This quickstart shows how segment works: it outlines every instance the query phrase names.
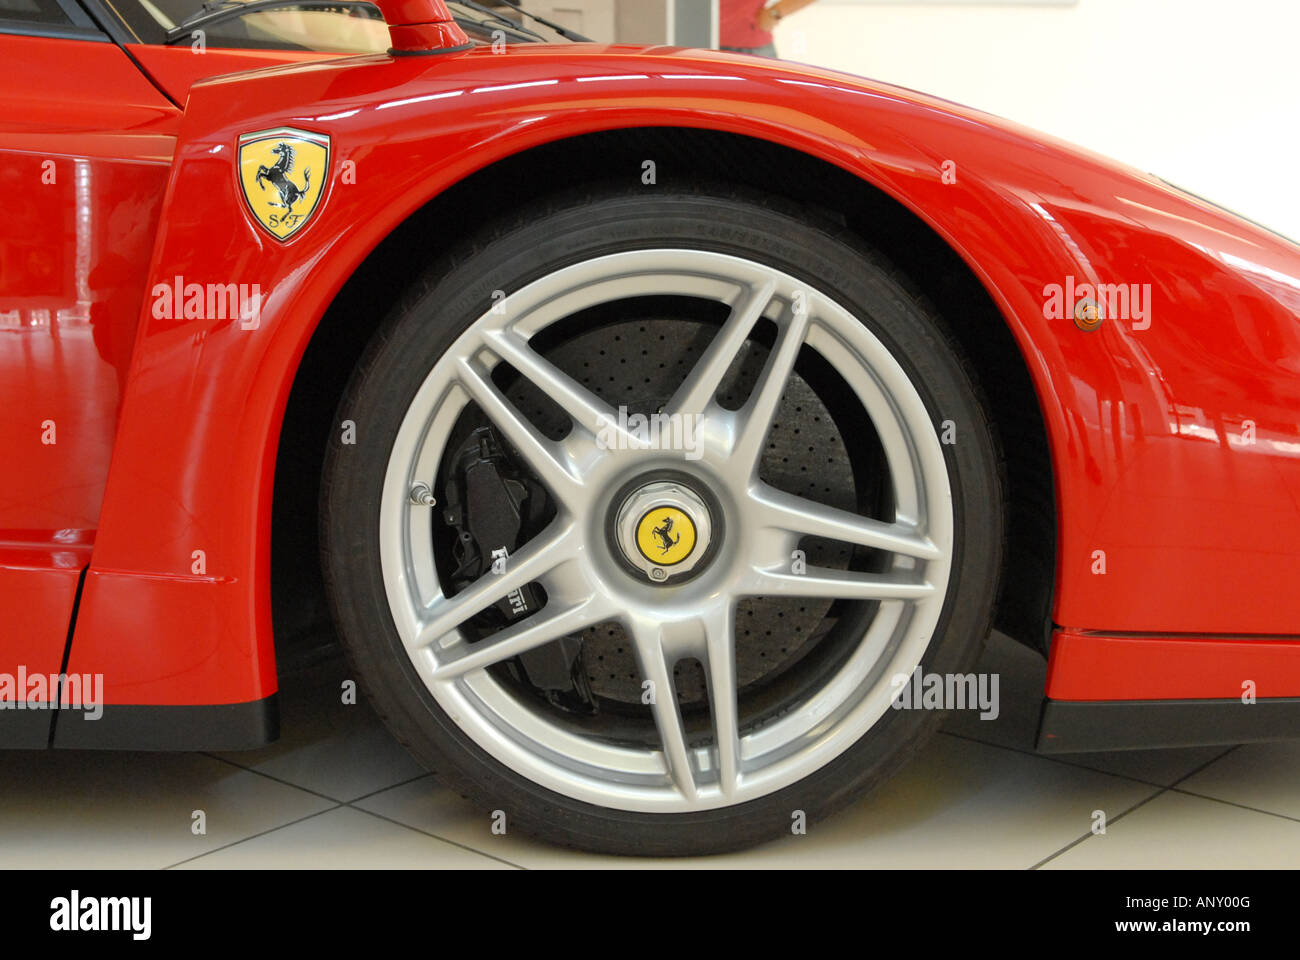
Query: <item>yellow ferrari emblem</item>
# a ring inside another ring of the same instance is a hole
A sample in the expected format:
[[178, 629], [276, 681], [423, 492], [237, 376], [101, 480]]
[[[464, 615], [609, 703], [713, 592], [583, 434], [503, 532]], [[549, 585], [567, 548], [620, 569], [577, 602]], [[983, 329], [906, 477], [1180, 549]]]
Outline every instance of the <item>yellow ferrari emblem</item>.
[[284, 241], [303, 228], [316, 210], [327, 182], [330, 157], [330, 141], [329, 136], [286, 127], [241, 135], [239, 141], [238, 158], [240, 183], [245, 200], [254, 219], [277, 240]]
[[696, 527], [690, 516], [676, 507], [667, 506], [654, 508], [644, 515], [637, 525], [636, 534], [638, 549], [648, 559], [661, 566], [672, 566], [685, 560], [693, 551], [696, 541]]

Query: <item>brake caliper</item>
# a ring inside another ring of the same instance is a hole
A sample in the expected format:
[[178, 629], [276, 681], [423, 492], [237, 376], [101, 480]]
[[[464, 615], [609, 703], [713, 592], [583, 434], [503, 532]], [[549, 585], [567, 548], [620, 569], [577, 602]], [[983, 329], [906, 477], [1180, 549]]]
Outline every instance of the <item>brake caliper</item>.
[[[455, 564], [450, 583], [459, 592], [487, 573], [502, 574], [508, 569], [512, 552], [541, 528], [549, 503], [545, 487], [515, 467], [490, 425], [475, 429], [453, 458], [444, 491], [444, 520], [457, 533], [453, 553]], [[571, 635], [519, 655], [511, 664], [518, 679], [540, 691], [551, 703], [570, 712], [592, 714], [597, 710], [583, 661], [581, 635]], [[471, 621], [485, 636], [539, 610], [545, 601], [534, 584], [517, 587]]]

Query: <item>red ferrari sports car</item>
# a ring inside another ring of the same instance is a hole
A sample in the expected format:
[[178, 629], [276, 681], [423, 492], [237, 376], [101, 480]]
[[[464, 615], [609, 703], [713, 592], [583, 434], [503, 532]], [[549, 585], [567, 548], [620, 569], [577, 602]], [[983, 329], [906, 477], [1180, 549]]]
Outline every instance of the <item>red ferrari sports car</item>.
[[668, 854], [734, 849], [826, 815], [892, 774], [953, 708], [998, 709], [972, 665], [993, 625], [1049, 658], [1038, 746], [1052, 752], [1244, 741], [1300, 735], [1300, 247], [1152, 176], [949, 102], [857, 77], [732, 53], [592, 44], [512, 6], [419, 0], [0, 0], [0, 450], [0, 746], [214, 751], [258, 747], [277, 736], [277, 649], [331, 617], [364, 696], [408, 748], [465, 795], [551, 841], [610, 851]]

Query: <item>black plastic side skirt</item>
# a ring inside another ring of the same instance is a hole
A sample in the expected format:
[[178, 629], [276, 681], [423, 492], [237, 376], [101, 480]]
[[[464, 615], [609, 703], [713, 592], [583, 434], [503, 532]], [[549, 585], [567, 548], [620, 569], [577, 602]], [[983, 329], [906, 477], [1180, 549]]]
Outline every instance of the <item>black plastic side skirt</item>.
[[17, 709], [11, 701], [0, 705], [0, 749], [46, 749], [49, 744], [51, 725], [55, 712], [51, 709]]
[[[231, 751], [257, 748], [276, 740], [279, 735], [278, 695], [273, 694], [265, 699], [234, 704], [157, 706], [149, 705], [105, 705], [101, 716], [95, 719], [79, 709], [60, 709], [52, 747], [68, 749], [116, 749], [146, 751]], [[0, 736], [0, 742], [11, 745]]]
[[1043, 701], [1037, 744], [1038, 752], [1051, 753], [1220, 745], [1300, 738], [1300, 698], [1265, 698], [1249, 704], [1233, 699], [1121, 701]]

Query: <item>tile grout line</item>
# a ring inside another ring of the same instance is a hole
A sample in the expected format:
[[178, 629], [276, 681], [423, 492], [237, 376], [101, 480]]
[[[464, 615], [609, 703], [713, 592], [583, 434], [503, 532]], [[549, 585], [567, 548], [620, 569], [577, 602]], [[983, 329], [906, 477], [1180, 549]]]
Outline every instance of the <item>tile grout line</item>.
[[[497, 861], [516, 869], [528, 869], [521, 865], [497, 856], [428, 831], [412, 826], [363, 808], [354, 806], [358, 802], [388, 791], [434, 776], [432, 772], [426, 772], [410, 779], [393, 784], [349, 800], [340, 800], [228, 759], [214, 754], [203, 753], [208, 757], [291, 788], [301, 790], [336, 805], [310, 815], [314, 816], [342, 807], [346, 807], [408, 829], [447, 844]], [[306, 818], [301, 818], [244, 839], [252, 839], [299, 822]], [[219, 847], [178, 863], [185, 863], [226, 847]]]
[[[1229, 754], [1240, 745], [1232, 745], [1225, 750], [1168, 785], [1161, 788], [1155, 793], [1122, 812], [1115, 817], [1107, 821], [1107, 827], [1117, 822], [1135, 810], [1149, 803], [1160, 796], [1174, 790], [1178, 784], [1183, 782]], [[1094, 836], [1090, 830], [1069, 844], [1028, 868], [1032, 871], [1036, 870]]]
[[263, 777], [279, 784], [303, 791], [334, 803], [349, 805], [387, 791], [411, 784], [425, 778], [435, 776], [432, 772], [428, 771], [348, 800], [328, 795], [255, 768], [244, 765], [215, 754], [204, 753], [203, 755], [215, 760], [229, 764], [247, 772]]
[[1300, 823], [1300, 816], [1294, 816], [1280, 813], [1221, 798], [1199, 793], [1188, 789], [1170, 787], [1171, 791], [1181, 795], [1223, 804], [1240, 809], [1286, 820], [1292, 822]]
[[428, 831], [406, 824], [365, 808], [354, 806], [358, 803], [382, 793], [414, 783], [427, 778], [437, 778], [431, 770], [420, 775], [347, 801], [345, 805], [358, 811], [412, 830], [451, 845], [498, 861], [514, 868], [524, 870], [529, 868], [497, 856]]
[[281, 829], [294, 825], [343, 807], [343, 803], [337, 803], [333, 806], [326, 808], [251, 835], [220, 846], [161, 868], [166, 871], [181, 865], [192, 862], [212, 854], [269, 834]]
[[214, 760], [230, 765], [249, 773], [262, 777], [278, 784], [302, 791], [324, 800], [341, 805], [347, 802], [299, 785], [265, 772], [228, 759], [219, 755], [205, 752], [202, 755]]
[[501, 863], [519, 870], [528, 870], [523, 865], [515, 863], [504, 858], [438, 835], [387, 816], [364, 808], [353, 807], [349, 804], [341, 804], [341, 806], [347, 806], [356, 811], [447, 844]]
[[429, 770], [419, 775], [370, 792], [343, 802], [348, 805], [353, 805], [359, 802], [370, 798], [382, 793], [412, 784], [423, 779], [436, 777], [434, 773]]
[[1168, 787], [1168, 789], [1175, 789], [1180, 784], [1204, 770], [1211, 765], [1239, 748], [1240, 744], [1234, 744], [1229, 746], [1220, 753], [1173, 782]]
[[[1095, 835], [1090, 830], [1069, 843], [1026, 869], [1030, 871], [1036, 871], [1049, 862], [1091, 838]], [[1135, 810], [1145, 805], [1165, 793], [1169, 788], [1165, 787], [1158, 789], [1150, 795], [1106, 821], [1106, 827], [1108, 828]]]

